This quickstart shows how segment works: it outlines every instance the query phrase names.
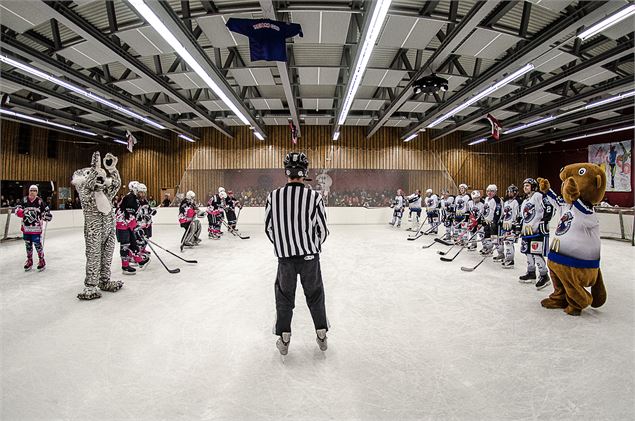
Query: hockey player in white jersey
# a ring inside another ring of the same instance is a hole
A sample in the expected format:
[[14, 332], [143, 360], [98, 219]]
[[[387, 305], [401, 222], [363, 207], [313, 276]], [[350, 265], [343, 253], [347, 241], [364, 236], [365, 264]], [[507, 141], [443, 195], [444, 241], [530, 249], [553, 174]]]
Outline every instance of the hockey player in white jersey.
[[521, 253], [525, 254], [527, 258], [527, 273], [519, 278], [520, 282], [530, 283], [536, 279], [536, 269], [539, 273], [539, 277], [535, 287], [540, 290], [550, 284], [546, 263], [544, 258], [547, 252], [549, 237], [547, 229], [544, 225], [543, 220], [545, 209], [543, 202], [543, 195], [538, 190], [538, 184], [536, 180], [532, 178], [527, 178], [523, 183], [523, 189], [526, 195], [525, 199], [522, 203], [520, 208], [521, 220]]
[[394, 198], [390, 207], [393, 208], [393, 219], [389, 224], [398, 228], [401, 226], [401, 221], [405, 204], [406, 203], [403, 191], [402, 189], [398, 189], [395, 198]]
[[409, 219], [411, 222], [411, 227], [406, 230], [411, 231], [418, 231], [421, 212], [421, 191], [417, 189], [414, 193], [406, 197], [408, 203], [409, 209]]
[[462, 233], [464, 235], [467, 227], [468, 213], [468, 204], [470, 200], [470, 197], [467, 192], [468, 186], [465, 184], [459, 184], [459, 194], [456, 196], [454, 201], [455, 205], [455, 213], [453, 227], [453, 234], [455, 239], [459, 237]]
[[442, 239], [448, 241], [452, 238], [454, 226], [455, 211], [454, 196], [450, 195], [449, 191], [446, 189], [444, 189], [440, 200], [441, 220], [445, 228], [445, 233]]
[[492, 184], [486, 188], [486, 194], [487, 196], [484, 201], [483, 212], [483, 220], [484, 232], [483, 247], [481, 250], [481, 254], [486, 255], [492, 255], [495, 241], [498, 246], [498, 231], [499, 223], [502, 211], [502, 203], [497, 194], [498, 190], [496, 185]]
[[469, 251], [475, 251], [477, 248], [477, 243], [480, 238], [479, 238], [482, 234], [478, 233], [481, 228], [483, 223], [483, 213], [484, 205], [481, 199], [481, 192], [475, 189], [471, 194], [471, 199], [468, 203], [467, 207], [469, 215], [469, 221], [467, 224], [468, 235], [472, 235], [477, 233], [468, 244], [467, 249]]
[[511, 185], [507, 188], [506, 199], [503, 205], [500, 228], [500, 234], [501, 240], [498, 245], [498, 256], [494, 257], [494, 261], [502, 261], [502, 268], [510, 269], [514, 267], [515, 243], [515, 237], [520, 233], [519, 215], [520, 201], [518, 197], [518, 189], [515, 185]]
[[439, 203], [438, 196], [433, 193], [432, 189], [427, 189], [426, 192], [425, 203], [427, 214], [428, 222], [430, 226], [429, 232], [434, 234], [438, 234], [438, 225], [440, 224], [439, 211]]

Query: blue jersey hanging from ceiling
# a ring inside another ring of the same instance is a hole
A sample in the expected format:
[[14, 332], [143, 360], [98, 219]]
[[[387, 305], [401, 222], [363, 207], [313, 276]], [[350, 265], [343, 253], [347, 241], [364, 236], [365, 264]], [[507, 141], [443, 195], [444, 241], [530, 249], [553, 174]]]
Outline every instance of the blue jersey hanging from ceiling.
[[245, 19], [231, 18], [227, 21], [226, 25], [229, 30], [247, 36], [250, 41], [250, 55], [251, 61], [263, 60], [268, 61], [287, 61], [286, 46], [286, 38], [292, 37], [298, 35], [303, 36], [302, 29], [299, 24], [290, 23], [265, 19]]

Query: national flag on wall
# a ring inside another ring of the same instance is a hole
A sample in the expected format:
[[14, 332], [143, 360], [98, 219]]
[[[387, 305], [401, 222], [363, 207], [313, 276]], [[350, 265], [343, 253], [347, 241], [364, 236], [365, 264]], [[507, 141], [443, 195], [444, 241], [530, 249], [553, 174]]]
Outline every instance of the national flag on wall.
[[499, 140], [502, 129], [502, 127], [499, 121], [490, 114], [487, 114], [486, 119], [490, 122], [491, 128], [491, 135], [495, 140]]
[[136, 143], [137, 145], [137, 139], [133, 136], [131, 132], [127, 130], [126, 132], [127, 148], [131, 153], [133, 152], [133, 148]]

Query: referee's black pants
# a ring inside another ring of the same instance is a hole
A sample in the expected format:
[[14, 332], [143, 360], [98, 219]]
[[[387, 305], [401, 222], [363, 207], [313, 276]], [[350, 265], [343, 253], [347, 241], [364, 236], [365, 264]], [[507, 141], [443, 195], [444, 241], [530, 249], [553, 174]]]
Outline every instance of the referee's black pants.
[[319, 254], [286, 258], [279, 258], [279, 262], [275, 286], [276, 311], [277, 315], [275, 330], [275, 334], [279, 336], [284, 332], [291, 332], [291, 323], [295, 301], [295, 294], [297, 282], [297, 276], [299, 275], [309, 309], [316, 329], [328, 329], [328, 324], [325, 307], [325, 297], [319, 259]]

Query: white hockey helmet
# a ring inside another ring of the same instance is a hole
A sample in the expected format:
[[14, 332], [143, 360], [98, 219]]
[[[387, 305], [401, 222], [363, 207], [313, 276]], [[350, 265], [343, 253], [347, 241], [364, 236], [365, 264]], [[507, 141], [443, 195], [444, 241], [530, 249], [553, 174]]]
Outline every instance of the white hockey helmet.
[[497, 186], [494, 184], [490, 184], [489, 186], [488, 184], [486, 191], [489, 192], [491, 191], [496, 192], [498, 191]]
[[429, 189], [426, 190], [426, 194], [432, 194], [433, 192], [433, 190], [429, 188]]
[[219, 197], [223, 199], [227, 198], [227, 194], [224, 190], [219, 192]]
[[196, 196], [194, 192], [190, 190], [190, 191], [187, 192], [185, 196], [187, 200], [193, 200]]
[[39, 189], [37, 185], [32, 185], [29, 187], [29, 191], [33, 191], [33, 190], [37, 192], [39, 192]]
[[219, 193], [224, 192], [225, 192], [225, 188], [223, 187], [219, 187], [218, 190]]
[[461, 188], [462, 189], [465, 191], [467, 191], [468, 187], [466, 184], [462, 183], [461, 184], [460, 183], [458, 187], [460, 192]]
[[142, 183], [138, 183], [137, 186], [137, 193], [141, 192], [146, 193], [147, 193], [147, 187], [146, 185]]
[[471, 192], [471, 198], [474, 200], [479, 199], [481, 198], [481, 194], [479, 190], [475, 190]]
[[138, 181], [130, 181], [128, 185], [129, 190], [134, 191], [139, 183]]

